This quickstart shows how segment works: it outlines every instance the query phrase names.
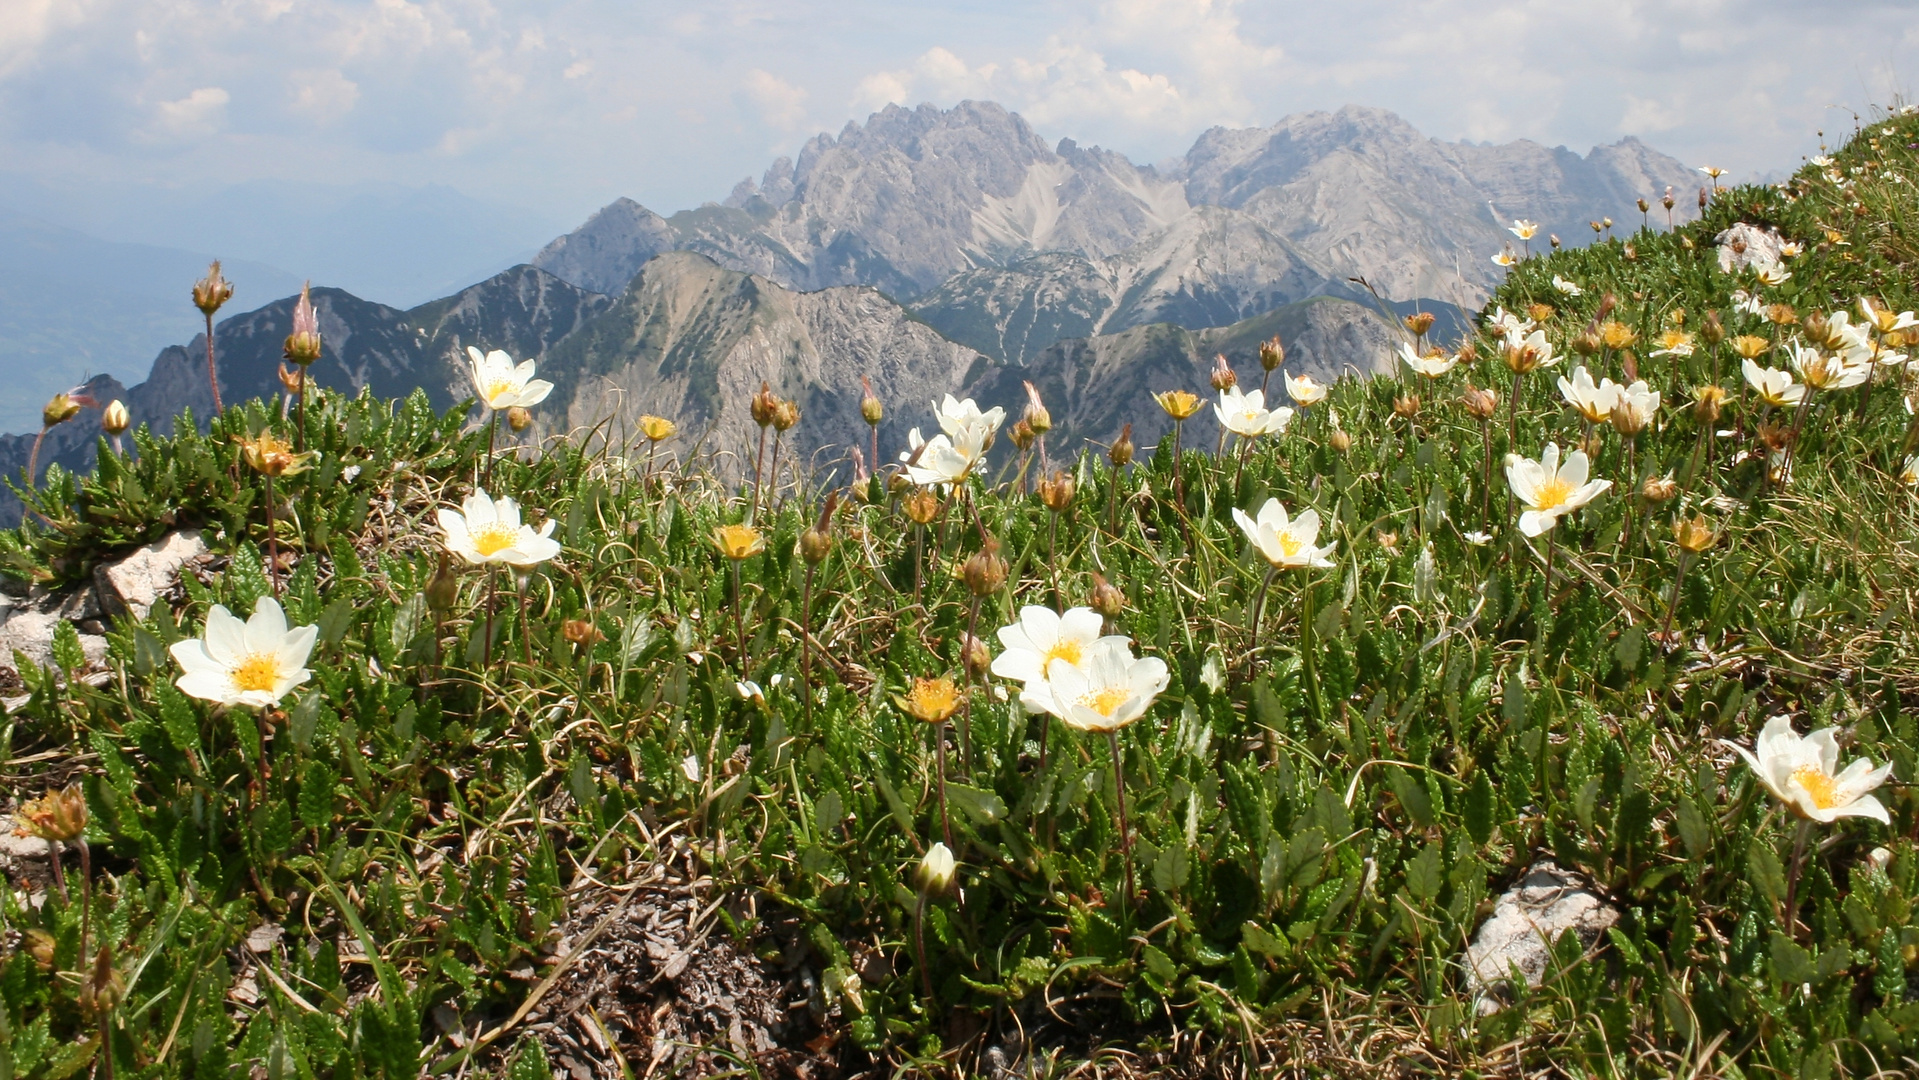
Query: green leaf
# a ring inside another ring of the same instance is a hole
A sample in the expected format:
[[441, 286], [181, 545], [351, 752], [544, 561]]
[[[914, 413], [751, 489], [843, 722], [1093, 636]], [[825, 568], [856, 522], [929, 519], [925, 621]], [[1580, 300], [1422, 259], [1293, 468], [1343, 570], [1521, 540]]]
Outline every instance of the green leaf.
[[1436, 898], [1443, 884], [1443, 857], [1438, 845], [1430, 842], [1411, 860], [1406, 864], [1406, 886], [1417, 901], [1428, 902]]
[[292, 813], [288, 801], [283, 798], [273, 798], [262, 808], [259, 820], [259, 842], [262, 850], [271, 854], [283, 853], [289, 848], [292, 838]]
[[539, 1041], [529, 1036], [523, 1036], [520, 1040], [508, 1069], [508, 1080], [554, 1080], [554, 1075], [545, 1052]]
[[1769, 845], [1756, 838], [1748, 847], [1748, 868], [1753, 882], [1765, 896], [1776, 902], [1783, 902], [1786, 892], [1786, 887], [1784, 870], [1776, 854]]
[[1390, 766], [1387, 773], [1388, 783], [1401, 807], [1415, 824], [1422, 828], [1430, 828], [1437, 822], [1430, 795], [1421, 783], [1399, 766]]
[[60, 668], [70, 674], [84, 667], [86, 663], [86, 657], [74, 625], [62, 618], [56, 622], [50, 648], [53, 660]]
[[1007, 811], [1005, 803], [997, 794], [960, 784], [948, 783], [946, 789], [949, 804], [956, 806], [980, 825], [990, 825], [1005, 818]]
[[1678, 802], [1675, 812], [1677, 830], [1689, 856], [1695, 860], [1703, 860], [1711, 851], [1711, 830], [1706, 818], [1692, 799], [1682, 798]]
[[1809, 952], [1782, 932], [1774, 931], [1770, 945], [1770, 959], [1774, 978], [1790, 987], [1795, 987], [1812, 983], [1818, 979], [1819, 973]]
[[1474, 781], [1465, 794], [1463, 810], [1464, 822], [1468, 832], [1476, 844], [1484, 845], [1489, 842], [1492, 835], [1496, 810], [1496, 797], [1486, 770], [1482, 768], [1475, 771]]
[[1160, 851], [1152, 866], [1152, 874], [1155, 887], [1162, 892], [1173, 892], [1186, 884], [1190, 867], [1189, 853], [1183, 844], [1176, 843]]
[[321, 829], [330, 823], [333, 815], [337, 791], [337, 775], [331, 766], [321, 760], [309, 763], [302, 778], [299, 796], [299, 815], [302, 822], [312, 829]]
[[1246, 948], [1269, 958], [1277, 959], [1287, 955], [1291, 949], [1285, 938], [1283, 932], [1276, 934], [1251, 921], [1247, 921], [1241, 927], [1242, 941]]

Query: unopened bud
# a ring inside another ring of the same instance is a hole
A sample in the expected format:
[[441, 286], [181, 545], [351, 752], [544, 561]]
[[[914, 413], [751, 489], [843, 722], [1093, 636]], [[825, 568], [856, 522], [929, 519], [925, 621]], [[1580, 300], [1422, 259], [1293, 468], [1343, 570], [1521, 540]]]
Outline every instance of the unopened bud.
[[1717, 310], [1709, 310], [1706, 315], [1701, 327], [1701, 336], [1706, 343], [1711, 346], [1716, 346], [1725, 339], [1726, 333], [1720, 314]]
[[1637, 198], [1637, 207], [1641, 210], [1642, 214], [1648, 212], [1650, 205], [1644, 197]]
[[961, 653], [962, 665], [970, 678], [983, 679], [990, 671], [992, 656], [989, 648], [983, 640], [971, 634], [967, 634], [962, 638]]
[[130, 416], [127, 408], [123, 401], [116, 399], [107, 406], [102, 415], [102, 428], [109, 436], [118, 436], [125, 432], [130, 425]]
[[1555, 232], [1548, 236], [1550, 247], [1555, 250], [1559, 249], [1562, 245], [1562, 242]]
[[1096, 571], [1093, 576], [1094, 582], [1090, 598], [1089, 606], [1104, 618], [1109, 620], [1117, 618], [1124, 611], [1125, 599], [1124, 593]]
[[1008, 570], [1006, 562], [998, 553], [998, 543], [989, 539], [986, 547], [966, 559], [962, 567], [962, 576], [969, 591], [974, 597], [984, 597], [997, 592], [1005, 582]]
[[512, 406], [505, 411], [510, 429], [515, 433], [523, 432], [532, 424], [532, 415], [527, 408], [520, 406]]
[[1418, 394], [1409, 394], [1395, 397], [1392, 406], [1394, 413], [1404, 419], [1411, 419], [1417, 416], [1420, 410], [1421, 402]]
[[443, 550], [439, 556], [436, 568], [423, 590], [427, 604], [433, 611], [445, 613], [452, 610], [458, 601], [458, 577], [453, 571], [450, 557]]
[[567, 620], [562, 623], [562, 633], [565, 640], [577, 647], [588, 647], [604, 639], [604, 635], [590, 619], [581, 618]]
[[1802, 324], [1804, 332], [1808, 340], [1817, 343], [1825, 343], [1829, 341], [1829, 325], [1827, 319], [1822, 313], [1815, 311], [1806, 316]]
[[921, 859], [915, 871], [914, 882], [919, 891], [927, 895], [942, 895], [951, 889], [956, 877], [957, 865], [954, 855], [943, 842], [935, 842]]
[[1016, 448], [1023, 453], [1030, 449], [1037, 440], [1038, 436], [1027, 419], [1023, 418], [1014, 423], [1010, 431], [1010, 436]]
[[920, 488], [904, 499], [904, 508], [908, 518], [915, 523], [923, 526], [931, 523], [940, 514], [941, 502], [930, 488]]
[[1575, 336], [1571, 342], [1571, 347], [1576, 354], [1585, 357], [1590, 357], [1597, 354], [1603, 347], [1603, 340], [1596, 331], [1588, 330]]
[[311, 300], [309, 285], [303, 284], [302, 291], [293, 311], [292, 322], [292, 332], [283, 343], [283, 353], [287, 361], [303, 368], [319, 360], [322, 353], [322, 340], [317, 319], [317, 312]]
[[1352, 439], [1349, 433], [1342, 429], [1335, 429], [1328, 438], [1329, 443], [1335, 451], [1343, 454], [1350, 450]]
[[1050, 510], [1056, 513], [1061, 513], [1070, 508], [1075, 494], [1075, 482], [1070, 474], [1062, 470], [1055, 470], [1051, 475], [1042, 479], [1038, 486], [1038, 493], [1043, 504]]
[[1046, 408], [1035, 386], [1030, 381], [1023, 383], [1029, 400], [1022, 416], [1035, 436], [1042, 436], [1051, 429], [1050, 413]]
[[801, 533], [798, 546], [802, 557], [809, 565], [816, 565], [826, 559], [831, 547], [831, 536], [829, 532], [818, 528], [810, 528]]
[[1678, 484], [1669, 473], [1664, 476], [1649, 476], [1642, 485], [1641, 493], [1649, 502], [1660, 503], [1668, 501], [1678, 494]]
[[53, 396], [43, 409], [43, 427], [50, 428], [70, 420], [81, 411], [82, 406], [70, 393], [60, 393]]
[[1122, 469], [1129, 465], [1134, 457], [1135, 447], [1130, 437], [1131, 427], [1130, 422], [1123, 426], [1120, 435], [1109, 448], [1109, 460], [1114, 469]]
[[800, 421], [800, 411], [796, 402], [789, 399], [784, 399], [777, 402], [770, 422], [777, 432], [784, 432], [791, 429]]
[[883, 404], [873, 392], [866, 376], [862, 376], [861, 380], [863, 391], [860, 407], [861, 417], [871, 426], [876, 426], [882, 422], [884, 415], [884, 409]]
[[1674, 208], [1676, 201], [1670, 187], [1668, 187], [1661, 201], [1664, 208], [1670, 210]]

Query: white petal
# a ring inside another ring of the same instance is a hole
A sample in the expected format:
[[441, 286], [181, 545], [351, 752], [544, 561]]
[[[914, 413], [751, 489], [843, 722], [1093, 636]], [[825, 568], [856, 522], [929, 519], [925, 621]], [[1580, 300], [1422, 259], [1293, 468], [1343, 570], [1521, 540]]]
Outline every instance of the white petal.
[[270, 597], [262, 597], [256, 602], [255, 611], [246, 624], [245, 640], [247, 653], [276, 653], [287, 635], [287, 622], [282, 607]]
[[194, 671], [182, 675], [175, 680], [176, 687], [190, 697], [225, 704], [233, 704], [237, 699], [231, 680], [224, 672]]
[[203, 636], [206, 643], [206, 651], [215, 661], [224, 665], [230, 665], [238, 660], [247, 650], [245, 624], [229, 612], [224, 606], [216, 604], [209, 611]]
[[1556, 523], [1557, 515], [1549, 511], [1527, 510], [1520, 515], [1518, 524], [1520, 531], [1527, 537], [1536, 537], [1552, 529]]
[[553, 389], [553, 384], [545, 380], [536, 380], [529, 381], [525, 388], [520, 392], [517, 404], [523, 407], [529, 407], [540, 404], [548, 397]]
[[317, 640], [318, 626], [310, 625], [296, 628], [286, 635], [278, 651], [282, 669], [303, 669]]
[[1076, 607], [1070, 609], [1059, 617], [1058, 632], [1061, 639], [1078, 641], [1084, 644], [1091, 643], [1099, 638], [1104, 625], [1103, 617], [1089, 607]]

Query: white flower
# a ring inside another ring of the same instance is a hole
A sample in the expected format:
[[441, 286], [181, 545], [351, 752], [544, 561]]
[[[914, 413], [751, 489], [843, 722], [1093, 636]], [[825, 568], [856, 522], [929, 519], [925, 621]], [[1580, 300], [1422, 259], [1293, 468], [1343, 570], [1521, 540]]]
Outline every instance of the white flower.
[[[957, 436], [951, 437], [943, 433], [922, 442], [916, 428], [911, 434], [910, 443], [914, 450], [907, 455], [906, 471], [910, 480], [921, 486], [957, 484], [967, 479], [983, 459], [991, 431], [983, 424], [962, 428]], [[912, 461], [915, 452], [918, 458]]]
[[1883, 332], [1901, 331], [1919, 324], [1913, 311], [1908, 310], [1894, 314], [1877, 308], [1869, 299], [1862, 297], [1857, 302], [1866, 323]]
[[1721, 176], [1725, 175], [1725, 169], [1709, 165], [1698, 167], [1697, 171], [1707, 175], [1715, 180]]
[[1082, 664], [1095, 648], [1103, 643], [1124, 646], [1130, 640], [1123, 636], [1102, 636], [1103, 618], [1089, 607], [1075, 607], [1061, 614], [1035, 604], [1022, 608], [1017, 622], [999, 629], [997, 633], [1004, 650], [992, 660], [990, 670], [994, 675], [1028, 684], [1044, 680], [1053, 660], [1063, 660], [1075, 666]]
[[1789, 259], [1794, 258], [1802, 254], [1804, 250], [1803, 245], [1795, 241], [1786, 241], [1781, 244], [1779, 252], [1781, 258]]
[[1876, 769], [1864, 758], [1854, 760], [1842, 771], [1838, 770], [1839, 748], [1831, 726], [1801, 737], [1793, 729], [1788, 717], [1778, 716], [1769, 720], [1756, 740], [1755, 752], [1721, 739], [1741, 756], [1766, 788], [1798, 816], [1828, 824], [1842, 817], [1864, 816], [1890, 825], [1889, 813], [1871, 792], [1891, 776], [1891, 762]]
[[680, 762], [680, 768], [684, 776], [692, 783], [699, 783], [701, 775], [701, 767], [699, 758], [695, 755], [689, 754]]
[[176, 681], [176, 687], [190, 696], [227, 705], [271, 707], [312, 676], [304, 666], [317, 639], [317, 626], [305, 626], [289, 630], [283, 609], [272, 597], [260, 597], [251, 616], [244, 624], [221, 604], [211, 607], [202, 637], [176, 642], [169, 651], [184, 672]]
[[1790, 372], [1760, 366], [1750, 359], [1742, 361], [1742, 373], [1747, 382], [1767, 404], [1777, 407], [1788, 407], [1797, 405], [1806, 393], [1806, 387], [1795, 382]]
[[1619, 385], [1604, 377], [1596, 386], [1587, 368], [1582, 365], [1574, 371], [1571, 378], [1562, 376], [1557, 380], [1562, 396], [1590, 423], [1604, 423], [1609, 419], [1620, 390]]
[[470, 373], [479, 400], [490, 409], [496, 411], [514, 407], [529, 407], [545, 400], [554, 387], [550, 382], [534, 379], [535, 362], [530, 359], [515, 365], [513, 360], [505, 351], [495, 350], [484, 354], [477, 348], [469, 345]]
[[1748, 315], [1758, 316], [1765, 315], [1768, 306], [1759, 298], [1744, 290], [1734, 290], [1731, 296], [1735, 310]]
[[1101, 644], [1078, 666], [1061, 659], [1052, 660], [1045, 681], [1030, 685], [1020, 698], [1029, 709], [1050, 714], [1072, 727], [1089, 732], [1103, 733], [1117, 730], [1144, 716], [1155, 698], [1170, 683], [1167, 665], [1157, 657], [1135, 658], [1125, 644]]
[[1556, 290], [1570, 297], [1577, 297], [1582, 295], [1583, 289], [1573, 282], [1559, 275], [1554, 275], [1551, 283]]
[[1809, 159], [1810, 163], [1819, 168], [1826, 168], [1832, 165], [1834, 159], [1826, 155], [1822, 154]]
[[1464, 538], [1471, 546], [1485, 546], [1492, 541], [1493, 535], [1487, 532], [1475, 530], [1464, 534]]
[[1899, 482], [1908, 487], [1919, 489], [1919, 455], [1913, 455], [1906, 459], [1898, 475]]
[[950, 890], [956, 875], [957, 862], [953, 852], [942, 842], [935, 842], [927, 851], [916, 868], [914, 877], [916, 886], [924, 893], [938, 895]]
[[1512, 491], [1527, 508], [1519, 517], [1519, 529], [1526, 537], [1536, 537], [1552, 529], [1559, 518], [1587, 504], [1612, 486], [1609, 480], [1588, 481], [1589, 463], [1584, 451], [1574, 450], [1561, 465], [1559, 447], [1549, 443], [1538, 461], [1511, 454], [1507, 456], [1506, 471]]
[[1529, 220], [1520, 219], [1513, 222], [1509, 229], [1512, 234], [1523, 240], [1529, 240], [1536, 235], [1539, 227], [1537, 223]]
[[1307, 374], [1296, 376], [1287, 373], [1284, 378], [1286, 388], [1290, 397], [1302, 408], [1311, 406], [1324, 400], [1328, 394], [1328, 388]]
[[1220, 399], [1214, 405], [1216, 416], [1223, 427], [1244, 438], [1255, 438], [1262, 435], [1283, 432], [1294, 414], [1292, 408], [1282, 407], [1269, 411], [1264, 407], [1264, 392], [1256, 389], [1249, 392], [1242, 392], [1236, 385], [1220, 391]]
[[956, 443], [968, 432], [979, 433], [970, 441], [983, 444], [1000, 428], [1005, 416], [1005, 408], [997, 407], [982, 412], [974, 399], [956, 400], [949, 392], [935, 407], [935, 418], [942, 430]]
[[1509, 268], [1517, 263], [1519, 259], [1510, 247], [1504, 249], [1499, 253], [1491, 257], [1492, 262], [1502, 267]]
[[1438, 378], [1450, 372], [1459, 362], [1456, 354], [1438, 351], [1422, 356], [1415, 352], [1409, 344], [1402, 342], [1399, 347], [1399, 359], [1414, 371], [1428, 378]]
[[765, 705], [764, 691], [757, 682], [750, 680], [737, 680], [736, 685], [736, 691], [743, 700], [752, 701], [760, 705]]
[[504, 564], [521, 569], [528, 568], [558, 556], [562, 546], [550, 537], [556, 523], [549, 518], [538, 532], [521, 522], [520, 509], [513, 499], [505, 497], [495, 501], [482, 489], [477, 489], [463, 501], [462, 512], [441, 507], [437, 513], [439, 524], [446, 534], [444, 544], [448, 551], [461, 557], [470, 564]]
[[1335, 564], [1327, 557], [1337, 548], [1335, 543], [1320, 548], [1315, 544], [1321, 523], [1316, 511], [1308, 508], [1292, 519], [1277, 498], [1269, 498], [1254, 518], [1235, 506], [1232, 512], [1235, 521], [1267, 561], [1276, 568], [1328, 568]]
[[1870, 364], [1850, 362], [1847, 356], [1828, 354], [1814, 347], [1795, 346], [1792, 350], [1792, 362], [1806, 386], [1811, 390], [1826, 391], [1845, 389], [1862, 384], [1871, 376]]
[[1792, 278], [1791, 272], [1776, 264], [1766, 264], [1757, 267], [1757, 280], [1762, 284], [1768, 286], [1776, 286], [1781, 285]]
[[1532, 320], [1507, 311], [1501, 306], [1496, 306], [1494, 314], [1486, 320], [1486, 328], [1497, 334], [1510, 339], [1523, 337], [1535, 328], [1536, 323]]

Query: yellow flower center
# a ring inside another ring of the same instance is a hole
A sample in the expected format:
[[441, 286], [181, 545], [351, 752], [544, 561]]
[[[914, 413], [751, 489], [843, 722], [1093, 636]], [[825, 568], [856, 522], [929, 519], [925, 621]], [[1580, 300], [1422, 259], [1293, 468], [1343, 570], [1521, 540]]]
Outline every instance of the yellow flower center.
[[1303, 549], [1303, 544], [1292, 534], [1288, 532], [1279, 532], [1277, 537], [1282, 553], [1289, 558], [1298, 554]]
[[517, 390], [516, 384], [508, 379], [496, 378], [487, 382], [486, 391], [486, 397], [489, 403], [496, 401], [503, 396]]
[[233, 684], [239, 691], [258, 691], [271, 692], [278, 680], [279, 672], [278, 658], [274, 653], [247, 653], [233, 668], [231, 674]]
[[1078, 666], [1082, 661], [1083, 651], [1080, 641], [1069, 639], [1061, 639], [1045, 652], [1042, 658], [1041, 669], [1043, 673], [1050, 668], [1051, 662], [1055, 659], [1062, 659], [1071, 665]]
[[737, 561], [746, 559], [752, 555], [762, 546], [759, 532], [751, 526], [732, 524], [720, 526], [715, 532], [716, 542], [725, 558]]
[[1077, 700], [1077, 704], [1092, 710], [1103, 717], [1111, 717], [1116, 710], [1133, 696], [1129, 686], [1114, 686], [1082, 695]]
[[959, 706], [959, 692], [952, 680], [945, 678], [916, 678], [907, 695], [906, 702], [908, 710], [916, 718], [929, 723], [936, 723], [946, 720]]
[[499, 522], [493, 522], [471, 532], [470, 537], [475, 550], [483, 556], [490, 556], [513, 545], [518, 537], [518, 530]]
[[1836, 780], [1814, 765], [1802, 765], [1792, 773], [1792, 779], [1810, 795], [1815, 806], [1821, 810], [1832, 809], [1838, 804], [1838, 797]]
[[1540, 485], [1536, 493], [1535, 502], [1536, 508], [1540, 510], [1549, 510], [1563, 505], [1574, 490], [1571, 484], [1555, 476]]

